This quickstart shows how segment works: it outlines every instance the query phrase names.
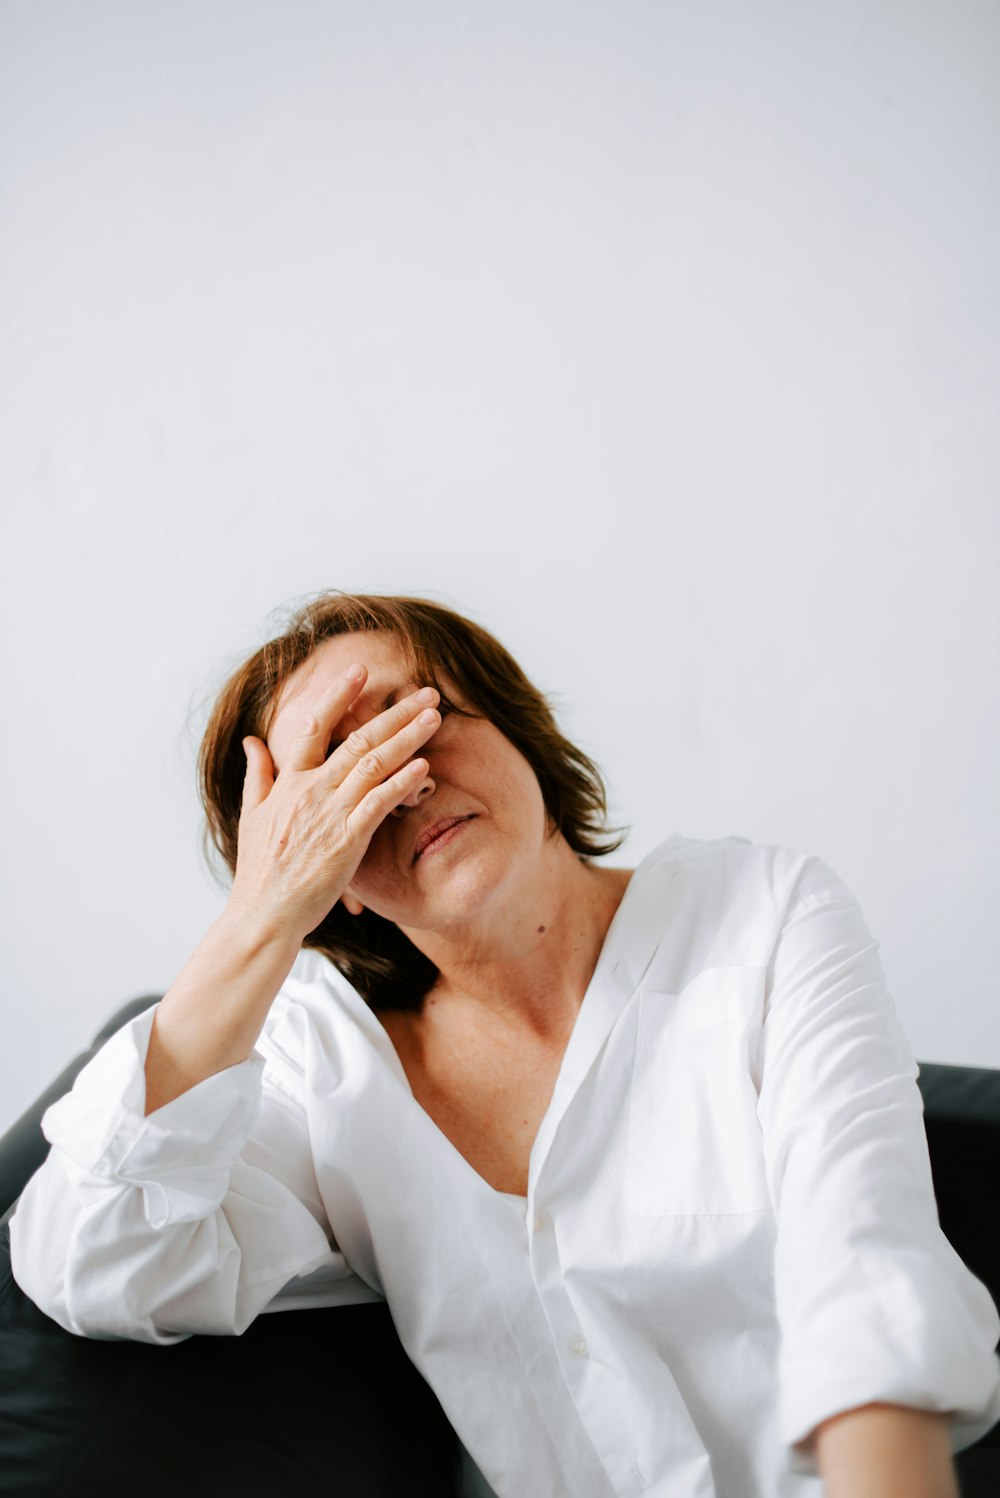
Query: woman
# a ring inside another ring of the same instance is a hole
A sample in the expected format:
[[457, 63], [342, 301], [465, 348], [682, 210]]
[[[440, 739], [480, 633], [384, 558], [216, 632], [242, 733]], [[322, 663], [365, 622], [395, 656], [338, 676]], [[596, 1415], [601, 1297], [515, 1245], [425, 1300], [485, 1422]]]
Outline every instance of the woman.
[[11, 1228], [15, 1275], [48, 1314], [76, 1333], [170, 1342], [195, 1332], [241, 1332], [263, 1309], [387, 1298], [403, 1344], [497, 1494], [514, 1498], [654, 1493], [672, 1498], [786, 1498], [813, 1493], [943, 1498], [956, 1492], [950, 1450], [973, 1442], [1000, 1417], [997, 1310], [938, 1228], [912, 1055], [895, 1018], [871, 936], [849, 891], [821, 860], [732, 837], [709, 843], [672, 836], [631, 871], [594, 862], [614, 849], [597, 768], [559, 733], [544, 700], [501, 646], [477, 625], [427, 600], [329, 594], [314, 600], [232, 677], [217, 700], [200, 761], [209, 829], [234, 876], [228, 904], [162, 1002], [113, 1038], [44, 1121], [54, 1149], [23, 1195]]

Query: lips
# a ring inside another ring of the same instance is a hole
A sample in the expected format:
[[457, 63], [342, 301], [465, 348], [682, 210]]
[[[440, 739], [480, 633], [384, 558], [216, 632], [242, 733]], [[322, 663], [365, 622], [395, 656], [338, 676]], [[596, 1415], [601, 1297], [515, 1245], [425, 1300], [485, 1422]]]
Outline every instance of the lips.
[[416, 862], [421, 855], [435, 840], [454, 826], [471, 819], [470, 815], [464, 816], [451, 816], [440, 819], [423, 830], [417, 838], [414, 845], [413, 862]]

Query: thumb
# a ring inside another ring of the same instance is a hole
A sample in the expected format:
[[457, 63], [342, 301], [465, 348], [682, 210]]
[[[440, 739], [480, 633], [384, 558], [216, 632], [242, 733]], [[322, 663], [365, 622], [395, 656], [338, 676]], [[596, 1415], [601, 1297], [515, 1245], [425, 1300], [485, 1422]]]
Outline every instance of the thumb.
[[241, 741], [246, 758], [246, 767], [242, 800], [241, 813], [252, 810], [266, 798], [274, 783], [274, 773], [273, 762], [266, 746], [260, 739], [254, 736], [248, 736]]

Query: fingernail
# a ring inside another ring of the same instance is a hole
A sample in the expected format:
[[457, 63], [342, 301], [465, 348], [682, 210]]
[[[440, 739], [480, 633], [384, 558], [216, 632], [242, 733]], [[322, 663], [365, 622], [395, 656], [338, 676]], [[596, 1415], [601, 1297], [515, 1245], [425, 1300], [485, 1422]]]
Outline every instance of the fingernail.
[[350, 681], [360, 680], [365, 675], [365, 669], [360, 663], [354, 663], [345, 670], [345, 680]]

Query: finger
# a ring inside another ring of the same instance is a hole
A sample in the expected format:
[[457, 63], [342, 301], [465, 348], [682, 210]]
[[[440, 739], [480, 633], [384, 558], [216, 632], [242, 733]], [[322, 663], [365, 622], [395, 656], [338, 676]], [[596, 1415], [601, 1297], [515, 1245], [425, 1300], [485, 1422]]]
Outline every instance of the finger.
[[390, 738], [367, 750], [338, 784], [337, 790], [344, 793], [348, 806], [352, 801], [357, 805], [370, 790], [395, 774], [430, 738], [441, 725], [441, 715], [436, 709], [427, 707]]
[[[434, 708], [441, 695], [433, 688], [423, 686], [352, 732], [330, 757], [331, 770], [337, 784], [341, 784], [355, 767], [375, 755], [376, 759], [372, 761], [372, 773], [366, 778], [383, 778], [391, 770], [395, 770], [440, 723], [440, 715]], [[400, 740], [400, 752], [392, 752], [388, 748], [399, 735], [408, 735]], [[415, 723], [420, 723], [425, 732], [407, 733]], [[422, 714], [434, 711], [434, 718], [421, 721]], [[377, 774], [379, 765], [383, 766], [381, 774]]]
[[348, 818], [348, 826], [352, 834], [365, 839], [370, 838], [392, 810], [404, 801], [427, 774], [430, 765], [424, 757], [410, 760], [398, 771], [372, 788], [353, 810]]
[[243, 741], [243, 747], [246, 758], [246, 766], [242, 799], [241, 813], [252, 810], [264, 800], [273, 786], [274, 780], [273, 762], [266, 746], [260, 739], [254, 736], [248, 736]]
[[289, 769], [301, 770], [314, 768], [322, 764], [326, 758], [326, 751], [332, 729], [361, 691], [367, 674], [363, 666], [356, 664], [348, 667], [344, 673], [310, 709], [303, 717], [296, 736], [290, 747], [286, 763]]

